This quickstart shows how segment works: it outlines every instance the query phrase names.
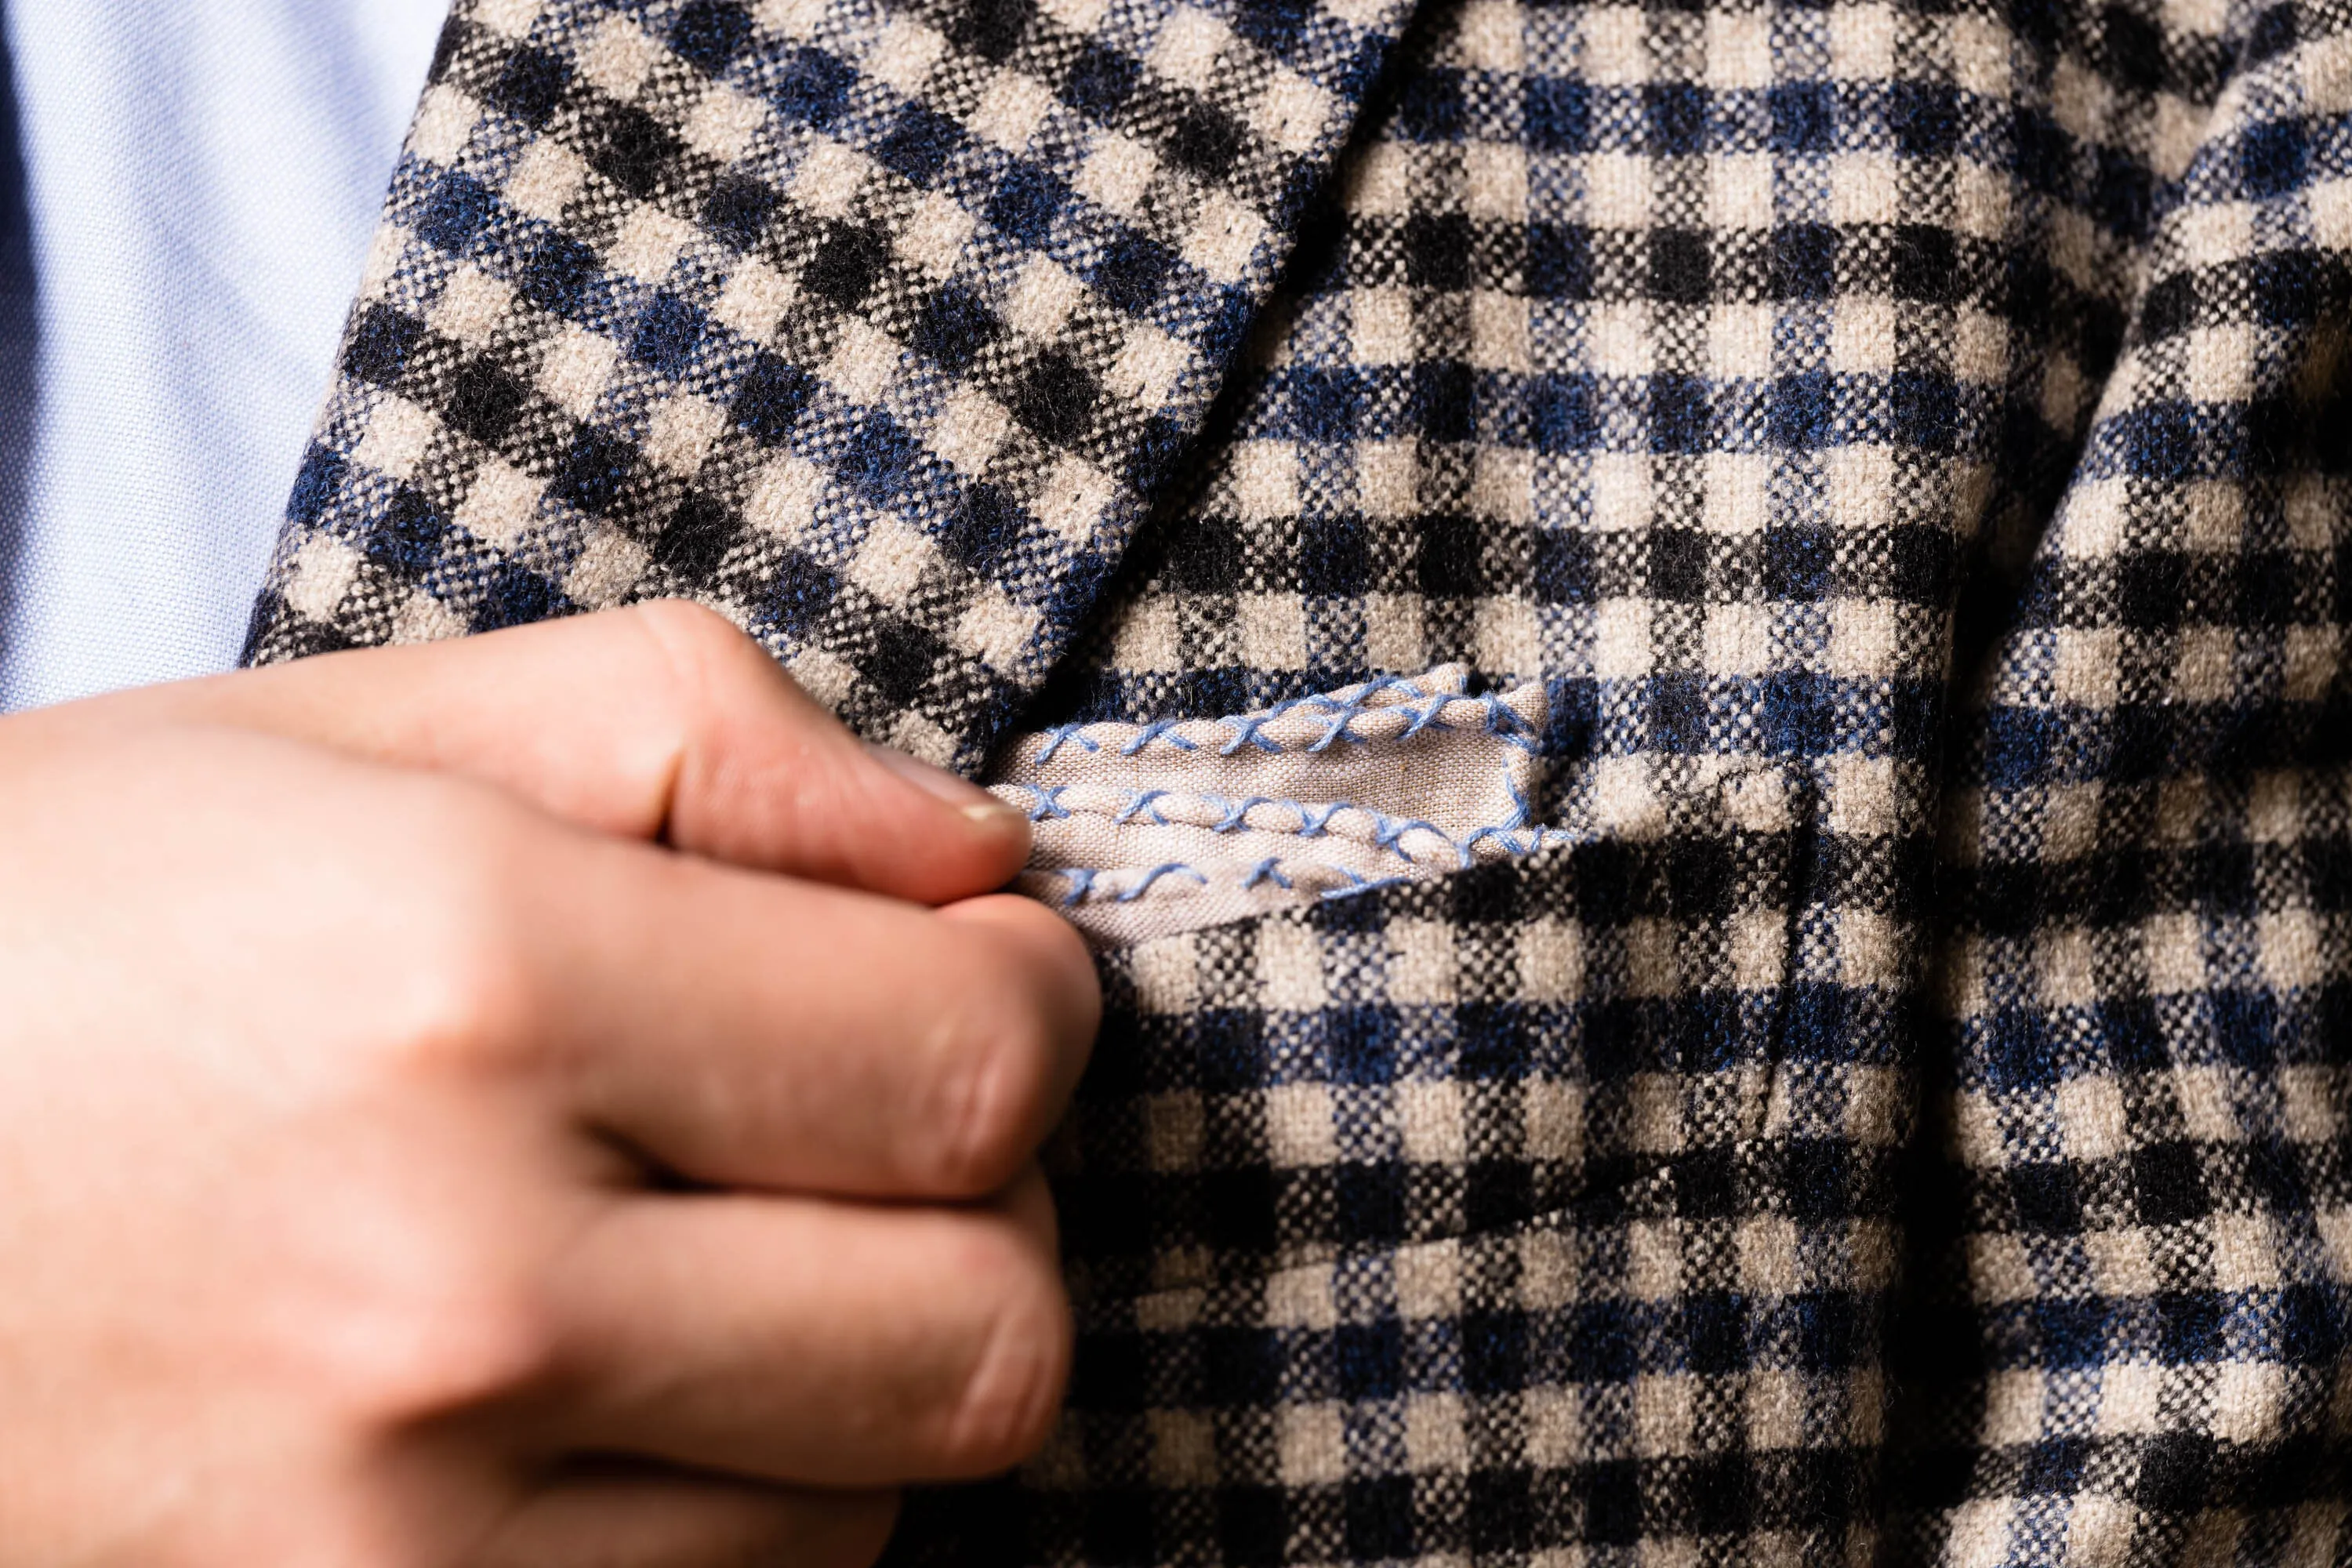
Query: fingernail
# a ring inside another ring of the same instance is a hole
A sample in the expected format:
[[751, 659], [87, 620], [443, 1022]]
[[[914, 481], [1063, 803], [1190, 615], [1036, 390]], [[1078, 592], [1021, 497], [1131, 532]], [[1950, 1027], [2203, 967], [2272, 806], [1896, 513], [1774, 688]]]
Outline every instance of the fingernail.
[[973, 823], [992, 826], [1007, 820], [1022, 821], [1020, 811], [961, 776], [923, 762], [906, 753], [870, 742], [866, 743], [869, 754], [886, 768], [935, 797], [953, 806]]

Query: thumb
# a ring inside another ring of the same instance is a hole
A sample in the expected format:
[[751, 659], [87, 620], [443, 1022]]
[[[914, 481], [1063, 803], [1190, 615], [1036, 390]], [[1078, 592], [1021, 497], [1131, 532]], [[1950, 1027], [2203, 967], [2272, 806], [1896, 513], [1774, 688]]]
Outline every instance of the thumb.
[[681, 602], [663, 602], [449, 642], [332, 654], [275, 668], [119, 694], [26, 717], [53, 724], [171, 721], [236, 724], [320, 744], [388, 764], [463, 775], [503, 789], [551, 814], [600, 832], [651, 839], [723, 861], [935, 904], [1000, 888], [1022, 866], [1029, 832], [1023, 815], [956, 775], [861, 742], [782, 674], [759, 646], [715, 614]]

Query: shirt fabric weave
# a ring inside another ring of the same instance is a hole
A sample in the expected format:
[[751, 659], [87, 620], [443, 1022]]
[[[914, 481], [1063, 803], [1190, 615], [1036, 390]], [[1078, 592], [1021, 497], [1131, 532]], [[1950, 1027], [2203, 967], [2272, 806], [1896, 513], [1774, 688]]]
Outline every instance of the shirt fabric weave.
[[15, 115], [7, 159], [22, 163], [22, 201], [0, 208], [0, 235], [20, 258], [0, 273], [0, 710], [233, 668], [293, 471], [330, 369], [345, 306], [445, 6], [434, 0], [35, 0], [5, 6]]

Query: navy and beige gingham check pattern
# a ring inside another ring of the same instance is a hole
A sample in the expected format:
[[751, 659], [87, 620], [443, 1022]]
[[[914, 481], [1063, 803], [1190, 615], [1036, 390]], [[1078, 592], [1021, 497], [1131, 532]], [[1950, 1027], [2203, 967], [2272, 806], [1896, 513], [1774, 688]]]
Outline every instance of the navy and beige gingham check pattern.
[[909, 752], [971, 763], [1055, 662], [1134, 531], [1144, 496], [1179, 460], [1385, 49], [1387, 16], [1262, 0], [1222, 9], [1132, 0], [1003, 0], [933, 12], [827, 3], [639, 5], [488, 0], [461, 6], [446, 31], [342, 358], [341, 380], [293, 503], [299, 530], [256, 633], [265, 659], [350, 642], [449, 635], [670, 593], [721, 603], [814, 692]]
[[917, 1499], [896, 1549], [904, 1562], [964, 1564], [2323, 1564], [2352, 1553], [2352, 11], [2316, 0], [1541, 3], [1532, 0], [462, 0], [443, 41], [253, 639], [256, 658], [465, 632], [667, 594], [713, 604], [865, 733], [974, 771], [1019, 728], [1210, 717], [1458, 660], [1489, 690], [1544, 683], [1537, 855], [1135, 943], [1104, 954], [1111, 1021], [1055, 1159], [1082, 1343], [1066, 1420], [1013, 1481]]

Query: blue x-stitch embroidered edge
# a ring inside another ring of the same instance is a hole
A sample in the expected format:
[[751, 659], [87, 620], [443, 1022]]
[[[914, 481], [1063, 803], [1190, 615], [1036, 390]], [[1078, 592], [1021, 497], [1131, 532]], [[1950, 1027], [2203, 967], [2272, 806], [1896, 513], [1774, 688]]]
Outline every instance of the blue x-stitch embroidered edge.
[[[1215, 748], [1217, 755], [1233, 756], [1247, 746], [1269, 754], [1319, 753], [1341, 741], [1360, 744], [1403, 742], [1429, 730], [1481, 731], [1521, 751], [1534, 753], [1538, 739], [1534, 728], [1499, 695], [1423, 694], [1399, 678], [1389, 678], [1350, 699], [1319, 695], [1286, 700], [1258, 712], [1200, 721], [1155, 721], [1118, 744], [1118, 755], [1132, 758], [1159, 744], [1187, 753], [1198, 750], [1197, 742], [1179, 731], [1180, 725], [1228, 731], [1228, 737]], [[1066, 744], [1097, 754], [1106, 740], [1087, 731], [1123, 729], [1127, 726], [1067, 723], [1043, 731], [1032, 765], [1050, 765]], [[1266, 733], [1267, 727], [1296, 713], [1325, 721], [1321, 731], [1308, 740], [1288, 740]], [[1366, 704], [1366, 697], [1398, 686], [1413, 692], [1414, 701], [1376, 707]], [[1401, 715], [1406, 720], [1402, 728], [1392, 734], [1369, 733], [1361, 726], [1366, 720]], [[1463, 709], [1475, 713], [1475, 722], [1466, 722]]]
[[[1356, 813], [1370, 821], [1370, 843], [1415, 866], [1422, 864], [1402, 845], [1406, 834], [1424, 834], [1451, 849], [1457, 866], [1470, 866], [1476, 845], [1494, 837], [1510, 853], [1519, 853], [1526, 816], [1525, 795], [1513, 789], [1515, 814], [1510, 822], [1483, 826], [1466, 838], [1457, 839], [1426, 818], [1392, 816], [1349, 800], [1313, 803], [1291, 797], [1255, 795], [1240, 800], [1212, 794], [1190, 795], [1170, 789], [1131, 789], [1123, 804], [1107, 808], [1071, 804], [1064, 797], [1078, 784], [1014, 785], [1032, 796], [1026, 817], [1033, 823], [1064, 820], [1078, 816], [1099, 816], [1124, 826], [1141, 816], [1156, 826], [1194, 826], [1220, 836], [1244, 832], [1278, 834], [1311, 839], [1328, 836], [1341, 813]], [[1195, 800], [1222, 814], [1210, 823], [1171, 822], [1160, 804], [1171, 800]], [[1261, 807], [1289, 813], [1294, 819], [1286, 824], [1251, 818]], [[1545, 842], [1538, 832], [1528, 842]]]

